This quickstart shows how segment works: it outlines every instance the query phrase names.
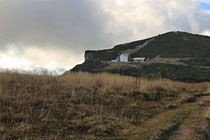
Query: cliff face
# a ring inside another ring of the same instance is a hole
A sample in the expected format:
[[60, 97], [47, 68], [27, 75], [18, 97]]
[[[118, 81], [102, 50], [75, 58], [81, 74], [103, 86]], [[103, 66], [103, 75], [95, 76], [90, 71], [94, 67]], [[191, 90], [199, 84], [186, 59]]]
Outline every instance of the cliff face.
[[99, 50], [95, 51], [93, 50], [89, 50], [85, 52], [85, 62], [88, 61], [110, 61], [114, 59], [118, 56], [119, 52], [109, 49], [105, 50]]
[[89, 51], [85, 51], [85, 55], [84, 58], [85, 56], [85, 61], [89, 61], [94, 60], [94, 53], [95, 55], [96, 51], [91, 51], [87, 50]]

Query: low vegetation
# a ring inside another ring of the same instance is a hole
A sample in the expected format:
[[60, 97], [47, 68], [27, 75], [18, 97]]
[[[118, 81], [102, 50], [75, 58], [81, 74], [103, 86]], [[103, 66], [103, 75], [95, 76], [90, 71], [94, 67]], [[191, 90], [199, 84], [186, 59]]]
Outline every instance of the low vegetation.
[[[70, 72], [60, 76], [32, 75], [27, 74], [7, 73], [0, 73], [0, 138], [3, 139], [83, 139], [130, 139], [134, 138], [139, 139], [155, 139], [168, 138], [188, 116], [193, 113], [197, 113], [201, 114], [205, 107], [209, 104], [205, 102], [198, 104], [192, 104], [199, 96], [203, 96], [209, 94], [209, 83], [183, 83], [160, 78], [156, 79], [153, 78], [149, 79], [115, 75], [104, 73], [100, 74], [80, 73], [74, 73]], [[208, 128], [198, 125], [195, 130], [199, 129], [199, 131], [193, 131], [197, 138], [203, 137]], [[205, 123], [205, 117], [201, 117], [200, 121]], [[195, 118], [191, 117], [191, 122], [195, 121]], [[193, 124], [188, 123], [189, 126], [193, 128]]]
[[[79, 65], [72, 69], [72, 71], [79, 71], [96, 73], [107, 72], [115, 74], [120, 74], [129, 76], [140, 77], [146, 77], [148, 78], [156, 76], [163, 77], [169, 79], [176, 80], [184, 82], [199, 82], [210, 81], [210, 75], [209, 71], [210, 67], [190, 65], [189, 66], [172, 64], [157, 63], [145, 64], [137, 62], [138, 63], [119, 63], [117, 66], [115, 63], [115, 67], [111, 67], [111, 63], [102, 62], [98, 61], [87, 61], [80, 65]], [[187, 63], [188, 62], [190, 63], [191, 61], [182, 61]]]

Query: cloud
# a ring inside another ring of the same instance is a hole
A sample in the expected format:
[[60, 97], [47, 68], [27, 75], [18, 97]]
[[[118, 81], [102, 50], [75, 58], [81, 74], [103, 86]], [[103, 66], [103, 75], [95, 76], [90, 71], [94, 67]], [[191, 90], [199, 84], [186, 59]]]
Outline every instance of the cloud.
[[[81, 53], [76, 54], [69, 51], [66, 51], [62, 49], [58, 49], [54, 50], [47, 48], [41, 48], [34, 46], [30, 46], [21, 50], [21, 53], [20, 51], [16, 45], [9, 45], [7, 51], [3, 52], [0, 53], [0, 67], [4, 68], [8, 68], [27, 69], [32, 69], [42, 67], [52, 70], [55, 70], [59, 68], [64, 68], [69, 69], [75, 65], [75, 63], [79, 63], [83, 61], [83, 54]], [[74, 63], [70, 63], [73, 61], [74, 59]]]
[[65, 0], [60, 1], [54, 0], [42, 0], [37, 1], [33, 0], [23, 0], [7, 1], [5, 0], [0, 2], [0, 26], [1, 46], [3, 47], [7, 44], [13, 43], [14, 44], [19, 44], [19, 46], [33, 45], [45, 47], [60, 47], [74, 51], [78, 51], [78, 48], [85, 50], [87, 46], [99, 47], [100, 43], [104, 41], [103, 29], [106, 23], [106, 15], [100, 9], [100, 3], [86, 0], [73, 1]]
[[[114, 17], [115, 21], [111, 21], [109, 30], [113, 29], [121, 31], [127, 31], [128, 35], [127, 36], [128, 39], [133, 38], [137, 39], [157, 34], [171, 30], [182, 30], [190, 32], [199, 32], [200, 30], [201, 24], [197, 18], [202, 18], [202, 20], [206, 19], [207, 13], [201, 12], [201, 8], [198, 2], [191, 0], [172, 0], [168, 1], [154, 0], [142, 1], [144, 0], [134, 0], [131, 2], [128, 0], [124, 0], [124, 4], [119, 5], [111, 0], [107, 0], [104, 4], [105, 9]], [[203, 23], [208, 23], [207, 21]]]
[[203, 35], [210, 36], [210, 30], [207, 30], [201, 33]]
[[83, 54], [86, 49], [95, 49], [110, 48], [117, 44], [146, 38], [152, 36], [172, 30], [179, 30], [196, 33], [203, 33], [210, 30], [210, 12], [202, 9], [200, 2], [210, 3], [209, 0], [152, 0], [95, 0], [38, 0], [15, 0], [11, 1], [5, 0], [0, 0], [0, 62], [3, 66], [3, 61], [7, 60], [19, 67], [26, 67], [43, 66], [50, 69], [58, 67], [62, 67], [69, 69], [75, 65], [83, 61]]

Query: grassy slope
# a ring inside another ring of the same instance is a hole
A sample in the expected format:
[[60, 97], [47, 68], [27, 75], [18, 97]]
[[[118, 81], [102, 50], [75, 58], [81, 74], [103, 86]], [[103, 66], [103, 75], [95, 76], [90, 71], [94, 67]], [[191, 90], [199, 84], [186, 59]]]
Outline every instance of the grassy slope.
[[193, 66], [194, 65], [187, 66], [170, 64], [154, 63], [145, 65], [141, 63], [136, 63], [136, 67], [130, 64], [129, 64], [125, 66], [124, 64], [120, 64], [116, 67], [110, 69], [110, 64], [109, 64], [105, 62], [92, 61], [88, 61], [81, 65], [78, 65], [70, 71], [94, 72], [92, 73], [105, 72], [106, 72], [131, 76], [138, 77], [148, 77], [146, 78], [155, 77], [161, 77], [176, 80], [188, 82], [195, 82], [210, 81], [210, 72], [209, 74], [210, 69], [205, 67]]
[[[171, 32], [158, 36], [145, 47], [135, 53], [131, 54], [132, 57], [146, 57], [148, 62], [153, 58], [159, 57], [166, 58], [186, 58], [190, 60], [179, 60], [187, 65], [183, 66], [183, 65], [161, 63], [153, 61], [151, 64], [146, 64], [142, 63], [136, 64], [136, 68], [131, 65], [126, 67], [123, 64], [122, 67], [118, 67], [110, 69], [111, 64], [104, 61], [87, 61], [80, 65], [78, 65], [71, 70], [73, 71], [96, 72], [107, 72], [133, 76], [138, 76], [136, 77], [143, 76], [150, 77], [156, 75], [166, 78], [184, 81], [210, 81], [210, 72], [209, 74], [210, 66], [210, 56], [209, 58], [210, 50], [210, 38], [205, 36], [196, 35], [183, 32]], [[139, 41], [132, 43], [118, 46], [108, 51], [117, 53], [113, 56], [115, 57], [121, 52], [116, 50], [128, 49], [134, 47], [138, 43], [143, 43], [146, 40]], [[106, 51], [99, 51], [100, 53], [95, 57], [100, 57], [100, 60], [108, 60], [108, 57], [112, 59], [111, 54]], [[105, 53], [110, 55], [107, 57], [105, 57]]]
[[[136, 52], [130, 55], [133, 57], [140, 57], [153, 58], [159, 55], [162, 57], [169, 58], [202, 58], [209, 57], [210, 49], [210, 45], [209, 47], [210, 41], [210, 37], [192, 34], [184, 32], [169, 32], [167, 33], [153, 37], [154, 38], [156, 38], [147, 45], [147, 46]], [[152, 38], [148, 38], [148, 39], [136, 41], [124, 44], [118, 45], [111, 49], [95, 51], [92, 51], [95, 55], [93, 59], [97, 60], [96, 59], [104, 61], [108, 60], [109, 61], [116, 58], [120, 53], [121, 52], [130, 49], [134, 49], [136, 46], [141, 45]]]
[[[185, 104], [195, 100], [196, 94], [209, 92], [209, 83], [203, 83], [193, 84], [176, 82], [165, 79], [150, 80], [146, 79], [107, 74], [70, 73], [64, 75], [59, 77], [31, 75], [24, 75], [8, 73], [0, 73], [0, 138], [5, 139], [80, 139], [129, 139], [134, 136], [138, 139], [139, 137], [147, 139], [148, 134], [152, 139], [166, 137], [180, 124], [188, 117], [191, 112], [197, 112], [201, 109]], [[149, 129], [154, 129], [153, 134]], [[202, 136], [201, 132], [198, 137]], [[207, 106], [203, 104], [202, 107]], [[196, 131], [196, 133], [201, 131]]]
[[143, 56], [151, 58], [153, 58], [159, 55], [162, 57], [169, 58], [202, 58], [209, 57], [210, 49], [210, 37], [195, 35], [183, 32], [176, 32], [178, 33], [173, 32], [169, 32], [169, 33], [164, 34], [157, 37], [150, 43], [145, 47], [131, 56], [133, 56], [137, 57], [138, 56]]
[[[153, 36], [154, 40], [150, 42], [147, 46], [132, 54], [130, 55], [133, 57], [140, 57], [153, 58], [160, 55], [161, 57], [168, 58], [209, 58], [210, 48], [210, 37], [192, 34], [184, 32], [169, 32], [155, 37], [154, 38]], [[118, 45], [111, 49], [104, 50], [94, 51], [94, 55], [93, 60], [109, 61], [116, 58], [121, 52], [130, 49], [134, 49], [136, 46], [141, 45], [152, 38], [147, 38], [149, 39], [141, 40], [124, 44]]]

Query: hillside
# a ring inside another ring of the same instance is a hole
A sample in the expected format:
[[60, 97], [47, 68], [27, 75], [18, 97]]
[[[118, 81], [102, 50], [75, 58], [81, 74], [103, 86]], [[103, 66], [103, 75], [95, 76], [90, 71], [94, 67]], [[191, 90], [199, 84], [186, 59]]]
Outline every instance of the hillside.
[[[72, 71], [97, 72], [105, 72], [116, 73], [133, 76], [141, 76], [148, 77], [161, 76], [167, 78], [178, 80], [187, 81], [210, 81], [210, 72], [209, 74], [210, 66], [210, 37], [182, 32], [170, 32], [163, 34], [143, 40], [141, 40], [124, 44], [118, 45], [111, 49], [95, 51], [85, 51], [85, 63], [78, 65], [71, 70]], [[128, 53], [130, 58], [141, 57], [145, 57], [147, 61], [143, 62], [124, 62], [112, 63], [111, 61], [117, 58], [121, 53]]]
[[189, 83], [177, 82], [165, 79], [153, 79], [137, 78], [110, 74], [70, 73], [57, 77], [42, 75], [34, 75], [11, 73], [0, 73], [0, 139], [5, 140], [33, 139], [42, 140], [50, 139], [67, 140], [96, 140], [100, 139], [117, 140], [160, 140], [164, 139], [175, 140], [207, 140], [210, 138], [209, 133], [210, 128], [209, 124], [210, 116], [209, 117], [210, 109], [210, 83]]

